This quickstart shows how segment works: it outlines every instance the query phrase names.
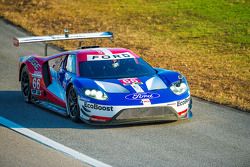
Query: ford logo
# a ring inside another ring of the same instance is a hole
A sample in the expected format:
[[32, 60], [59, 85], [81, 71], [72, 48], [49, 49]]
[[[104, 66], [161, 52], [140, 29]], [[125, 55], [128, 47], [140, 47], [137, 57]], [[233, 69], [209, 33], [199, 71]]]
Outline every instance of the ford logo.
[[158, 98], [161, 96], [159, 94], [155, 93], [133, 93], [135, 94], [130, 94], [124, 97], [127, 99], [130, 100], [136, 100], [149, 99]]

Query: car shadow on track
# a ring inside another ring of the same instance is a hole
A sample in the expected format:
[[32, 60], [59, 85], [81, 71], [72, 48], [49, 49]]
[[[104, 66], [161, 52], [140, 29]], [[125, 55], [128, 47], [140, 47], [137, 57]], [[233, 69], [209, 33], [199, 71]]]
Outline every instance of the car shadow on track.
[[[96, 130], [101, 129], [120, 128], [124, 128], [136, 126], [139, 127], [144, 126], [159, 125], [163, 125], [176, 124], [175, 121], [170, 121], [155, 123], [134, 124], [118, 125], [89, 125], [82, 122], [78, 123], [73, 122], [67, 117], [63, 116], [51, 111], [37, 106], [37, 105], [25, 103], [22, 96], [20, 91], [0, 91], [0, 116], [1, 116], [9, 120], [14, 122], [27, 128], [61, 128], [86, 129], [91, 129]], [[185, 122], [184, 120], [180, 122]]]

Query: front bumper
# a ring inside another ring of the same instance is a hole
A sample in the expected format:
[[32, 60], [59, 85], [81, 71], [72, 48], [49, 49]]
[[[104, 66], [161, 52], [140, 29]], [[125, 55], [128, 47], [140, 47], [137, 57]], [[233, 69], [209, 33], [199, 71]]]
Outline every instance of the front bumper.
[[151, 121], [158, 120], [176, 120], [178, 119], [178, 115], [172, 107], [165, 106], [167, 107], [161, 106], [163, 107], [150, 107], [138, 108], [134, 108], [124, 109], [119, 112], [113, 117], [112, 121], [115, 122], [128, 122], [132, 120], [142, 121], [145, 120], [153, 120]]
[[171, 121], [175, 121], [179, 119], [186, 119], [192, 117], [191, 107], [192, 109], [192, 101], [190, 96], [188, 98], [178, 101], [167, 103], [156, 104], [152, 105], [126, 106], [114, 106], [102, 105], [90, 103], [86, 101], [79, 100], [79, 104], [81, 112], [80, 116], [83, 121], [90, 124], [104, 124], [115, 125], [120, 124], [143, 123], [160, 122]]

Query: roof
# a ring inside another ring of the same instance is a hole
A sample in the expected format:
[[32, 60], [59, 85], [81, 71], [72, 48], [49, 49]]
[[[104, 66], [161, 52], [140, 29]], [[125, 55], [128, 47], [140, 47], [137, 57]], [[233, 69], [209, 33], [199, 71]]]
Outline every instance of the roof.
[[115, 59], [137, 58], [139, 58], [140, 57], [131, 51], [127, 49], [121, 48], [90, 48], [92, 49], [87, 49], [77, 50], [77, 54], [78, 60], [79, 62], [88, 61], [108, 60], [110, 59], [112, 60]]
[[40, 58], [40, 60], [47, 61], [53, 59], [62, 55], [71, 54], [77, 54], [78, 60], [78, 62], [90, 61], [101, 60], [105, 60], [112, 59], [110, 60], [118, 59], [133, 58], [137, 58], [141, 57], [137, 55], [130, 50], [123, 48], [90, 48], [86, 49], [75, 50], [63, 52], [50, 56], [45, 57], [39, 56], [35, 56]]

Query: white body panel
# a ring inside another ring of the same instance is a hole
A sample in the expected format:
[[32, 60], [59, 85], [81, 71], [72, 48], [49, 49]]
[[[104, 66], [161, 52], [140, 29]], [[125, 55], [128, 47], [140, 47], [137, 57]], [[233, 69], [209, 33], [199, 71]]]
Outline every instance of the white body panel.
[[[84, 112], [86, 108], [88, 110], [87, 114], [91, 116], [99, 116], [112, 118], [113, 117], [122, 110], [126, 109], [135, 108], [155, 107], [164, 107], [168, 106], [173, 108], [176, 113], [177, 114], [182, 112], [188, 109], [190, 101], [190, 97], [187, 98], [182, 100], [170, 102], [169, 103], [151, 104], [150, 104], [146, 102], [142, 104], [144, 105], [126, 106], [118, 106], [106, 105], [102, 105], [91, 103], [87, 101], [82, 100], [78, 100], [78, 105], [79, 103], [80, 110], [84, 110]], [[85, 116], [81, 111], [80, 116], [81, 117], [86, 120], [89, 120], [89, 117]], [[182, 114], [186, 114], [186, 112]]]

